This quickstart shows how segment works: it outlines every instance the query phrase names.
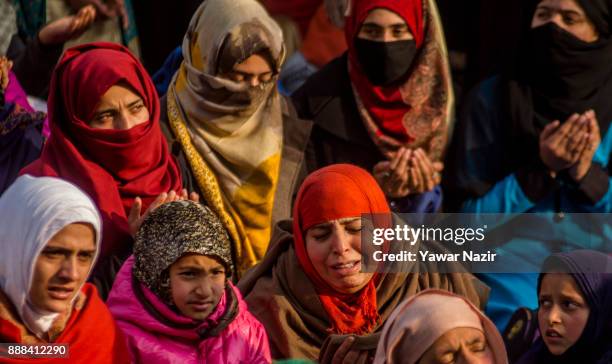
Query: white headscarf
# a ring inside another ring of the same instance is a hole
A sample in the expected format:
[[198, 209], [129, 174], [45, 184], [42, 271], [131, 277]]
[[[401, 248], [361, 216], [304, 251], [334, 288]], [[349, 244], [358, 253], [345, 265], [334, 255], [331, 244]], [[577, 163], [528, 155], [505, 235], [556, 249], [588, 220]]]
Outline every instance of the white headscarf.
[[5, 192], [0, 199], [0, 288], [10, 299], [26, 327], [39, 337], [48, 331], [59, 313], [43, 311], [33, 306], [29, 301], [28, 295], [31, 287], [35, 263], [40, 253], [52, 237], [67, 225], [80, 222], [90, 224], [96, 232], [96, 250], [92, 268], [98, 255], [101, 238], [101, 220], [95, 205], [87, 195], [72, 184], [57, 178], [45, 177], [36, 178], [28, 175], [20, 176]]

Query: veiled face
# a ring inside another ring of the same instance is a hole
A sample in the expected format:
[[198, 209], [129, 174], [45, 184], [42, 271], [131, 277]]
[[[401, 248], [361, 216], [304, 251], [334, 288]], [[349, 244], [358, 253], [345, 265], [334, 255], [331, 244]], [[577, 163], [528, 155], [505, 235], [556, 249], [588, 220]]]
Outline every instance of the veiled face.
[[121, 85], [114, 85], [108, 89], [100, 99], [93, 116], [89, 123], [90, 127], [98, 129], [106, 129], [127, 130], [148, 121], [150, 116], [148, 111], [142, 98], [128, 87]]
[[381, 8], [377, 8], [370, 11], [370, 12], [362, 24], [357, 37], [360, 38], [374, 41], [389, 42], [404, 40], [409, 40], [413, 39], [413, 36], [404, 20], [396, 13], [387, 9]]
[[360, 217], [348, 217], [315, 225], [307, 230], [305, 236], [306, 251], [317, 273], [336, 291], [347, 294], [351, 294], [360, 291], [372, 279], [373, 273], [361, 273], [361, 235], [362, 223]]
[[267, 60], [262, 56], [258, 54], [254, 54], [242, 62], [235, 65], [232, 71], [220, 76], [239, 83], [246, 83], [251, 87], [259, 86], [260, 84], [270, 82], [273, 77], [273, 72], [271, 67]]
[[554, 23], [561, 28], [572, 34], [577, 38], [586, 42], [593, 42], [597, 40], [599, 35], [592, 21], [588, 18], [583, 9], [575, 0], [542, 0], [538, 5], [532, 21], [531, 27], [534, 28], [544, 25], [550, 22]]

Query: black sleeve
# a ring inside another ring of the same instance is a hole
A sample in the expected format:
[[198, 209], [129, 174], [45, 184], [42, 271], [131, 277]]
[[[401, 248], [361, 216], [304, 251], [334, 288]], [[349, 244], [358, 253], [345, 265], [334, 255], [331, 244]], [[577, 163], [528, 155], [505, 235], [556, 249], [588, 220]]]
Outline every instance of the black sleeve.
[[504, 143], [504, 130], [500, 107], [501, 101], [500, 82], [498, 77], [481, 82], [466, 97], [463, 105], [459, 110], [458, 117], [452, 133], [445, 159], [445, 168], [443, 172], [442, 185], [444, 192], [444, 207], [445, 211], [453, 212], [460, 211], [463, 204], [467, 200], [481, 197], [494, 187], [496, 183], [515, 171], [509, 169], [504, 163], [504, 157], [507, 152]]
[[11, 40], [6, 56], [14, 62], [13, 71], [27, 94], [43, 98], [46, 98], [53, 70], [61, 55], [63, 50], [63, 44], [50, 46], [43, 45], [37, 36], [29, 39], [23, 39], [19, 35], [15, 34]]
[[541, 162], [537, 162], [530, 165], [520, 167], [515, 173], [516, 178], [523, 192], [532, 202], [536, 203], [546, 197], [551, 191], [557, 187], [557, 181], [551, 176], [549, 172]]
[[587, 203], [594, 204], [601, 200], [607, 192], [609, 187], [609, 174], [607, 170], [598, 163], [592, 163], [590, 168], [587, 173], [580, 182], [577, 187], [578, 187], [579, 198]]

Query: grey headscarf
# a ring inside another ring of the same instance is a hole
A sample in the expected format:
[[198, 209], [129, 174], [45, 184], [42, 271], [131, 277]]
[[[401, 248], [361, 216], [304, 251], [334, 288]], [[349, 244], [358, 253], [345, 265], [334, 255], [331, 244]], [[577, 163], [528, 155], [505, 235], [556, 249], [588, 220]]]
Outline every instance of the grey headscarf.
[[227, 276], [231, 275], [233, 268], [230, 243], [226, 230], [217, 216], [207, 207], [191, 201], [177, 201], [162, 205], [151, 213], [144, 221], [135, 238], [134, 251], [135, 263], [133, 269], [133, 273], [137, 280], [143, 284], [167, 303], [172, 304], [168, 268], [185, 254], [190, 253], [195, 253], [219, 258], [225, 266]]

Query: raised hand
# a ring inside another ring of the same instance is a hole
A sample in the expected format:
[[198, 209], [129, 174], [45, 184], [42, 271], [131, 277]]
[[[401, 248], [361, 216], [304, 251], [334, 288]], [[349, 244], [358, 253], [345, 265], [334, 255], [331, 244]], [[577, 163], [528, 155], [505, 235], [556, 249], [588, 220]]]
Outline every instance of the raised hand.
[[576, 163], [570, 167], [569, 172], [570, 178], [579, 183], [586, 174], [591, 166], [594, 155], [598, 148], [601, 142], [601, 136], [599, 126], [595, 112], [592, 109], [584, 114], [587, 119], [588, 132], [586, 138], [584, 138], [584, 146]]
[[44, 26], [39, 32], [39, 38], [42, 43], [46, 45], [53, 45], [62, 44], [83, 34], [91, 25], [95, 19], [96, 14], [96, 10], [91, 4], [80, 9], [77, 14], [60, 18]]
[[441, 181], [441, 177], [440, 173], [443, 169], [443, 164], [439, 162], [432, 162], [424, 151], [420, 148], [415, 150], [400, 147], [393, 160], [380, 162], [375, 166], [373, 172], [374, 176], [387, 196], [391, 198], [402, 198], [410, 194], [417, 193], [422, 193], [433, 190]]
[[123, 28], [127, 29], [129, 25], [129, 19], [127, 15], [127, 11], [125, 5], [124, 0], [110, 0], [106, 1], [102, 0], [66, 0], [76, 12], [83, 7], [90, 5], [94, 6], [97, 11], [99, 16], [103, 18], [114, 18], [118, 16], [121, 20]]
[[556, 173], [570, 167], [577, 162], [588, 143], [588, 136], [589, 122], [586, 114], [572, 114], [564, 124], [560, 125], [560, 121], [555, 121], [547, 125], [540, 134], [539, 142], [540, 148], [540, 157], [543, 162], [551, 171]]
[[409, 183], [409, 187], [412, 193], [422, 193], [433, 190], [441, 181], [441, 177], [440, 172], [442, 172], [444, 165], [440, 162], [432, 162], [424, 151], [420, 148], [413, 152], [410, 162], [409, 175], [410, 173]]
[[391, 161], [386, 161], [380, 162], [374, 166], [373, 174], [385, 194], [386, 195], [391, 198], [401, 198], [406, 196], [411, 192], [407, 183], [409, 178], [408, 171], [408, 163], [413, 152], [409, 149], [401, 147], [396, 153], [394, 157]]
[[193, 191], [190, 195], [186, 189], [182, 189], [180, 193], [177, 194], [174, 190], [167, 193], [161, 193], [153, 202], [143, 214], [141, 214], [142, 206], [142, 201], [140, 197], [136, 197], [128, 216], [128, 222], [131, 235], [135, 236], [142, 223], [150, 213], [160, 206], [166, 203], [182, 200], [190, 200], [195, 202], [199, 202], [199, 195]]
[[130, 229], [131, 236], [135, 236], [142, 223], [150, 213], [163, 204], [179, 200], [180, 196], [174, 191], [170, 191], [169, 193], [161, 193], [149, 206], [145, 212], [141, 215], [142, 205], [142, 201], [140, 197], [136, 197], [133, 204], [128, 217], [128, 222]]

